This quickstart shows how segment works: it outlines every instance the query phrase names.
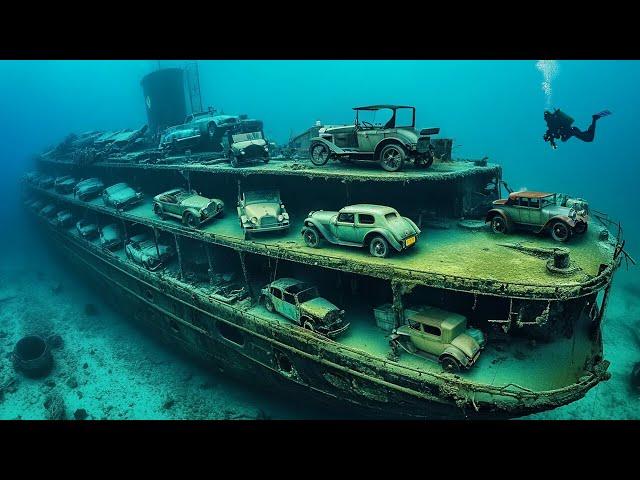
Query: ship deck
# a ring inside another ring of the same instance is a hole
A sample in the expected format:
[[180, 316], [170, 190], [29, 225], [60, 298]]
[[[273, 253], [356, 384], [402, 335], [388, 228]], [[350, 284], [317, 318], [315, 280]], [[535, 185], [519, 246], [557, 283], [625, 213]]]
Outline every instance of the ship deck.
[[549, 272], [546, 266], [547, 259], [504, 246], [518, 244], [528, 247], [548, 249], [561, 246], [547, 236], [520, 233], [505, 235], [495, 235], [487, 228], [479, 231], [462, 228], [454, 222], [446, 229], [423, 228], [423, 233], [415, 247], [387, 258], [373, 258], [365, 249], [335, 246], [323, 241], [320, 248], [314, 249], [306, 246], [301, 238], [300, 231], [304, 217], [292, 215], [292, 223], [288, 232], [257, 235], [245, 240], [236, 215], [228, 206], [226, 216], [211, 221], [198, 230], [188, 229], [176, 220], [161, 220], [152, 212], [152, 200], [146, 197], [143, 202], [124, 212], [120, 213], [103, 205], [101, 198], [85, 202], [47, 190], [32, 187], [58, 201], [71, 204], [208, 242], [264, 255], [392, 280], [408, 281], [413, 283], [472, 292], [526, 298], [568, 298], [583, 295], [604, 286], [609, 281], [603, 278], [598, 284], [600, 264], [613, 264], [614, 240], [599, 241], [599, 232], [603, 228], [594, 221], [585, 235], [575, 237], [563, 246], [569, 249], [572, 264], [578, 268], [571, 274], [558, 274]]
[[[165, 158], [163, 163], [143, 163], [128, 161], [122, 158], [115, 158], [94, 163], [86, 167], [138, 169], [143, 170], [177, 170], [242, 176], [259, 175], [267, 175], [292, 176], [331, 179], [337, 179], [341, 181], [356, 182], [432, 182], [451, 181], [473, 175], [490, 173], [498, 175], [502, 169], [499, 165], [489, 163], [485, 166], [477, 166], [471, 161], [456, 161], [436, 163], [426, 170], [408, 165], [401, 171], [390, 173], [384, 170], [376, 164], [369, 165], [357, 164], [344, 164], [332, 161], [323, 166], [315, 166], [308, 160], [297, 160], [278, 157], [271, 159], [269, 163], [254, 162], [235, 168], [230, 165], [228, 161], [214, 158], [208, 161], [195, 159], [189, 160], [183, 156]], [[51, 164], [75, 167], [74, 163], [42, 157], [40, 161]]]

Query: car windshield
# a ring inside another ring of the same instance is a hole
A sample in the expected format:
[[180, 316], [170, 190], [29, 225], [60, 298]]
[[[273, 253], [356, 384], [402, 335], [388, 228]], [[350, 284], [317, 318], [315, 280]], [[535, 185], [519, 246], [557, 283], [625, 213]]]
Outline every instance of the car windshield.
[[232, 135], [232, 141], [235, 143], [248, 141], [255, 140], [263, 139], [262, 132], [257, 131], [259, 132], [244, 133], [236, 134]]
[[299, 303], [303, 303], [318, 297], [319, 295], [316, 287], [309, 287], [297, 294], [296, 296]]
[[279, 203], [280, 199], [279, 192], [277, 191], [253, 191], [249, 192], [245, 192], [244, 195], [245, 204], [247, 205], [257, 203]]
[[551, 196], [544, 197], [540, 199], [540, 207], [544, 207], [548, 206], [553, 205], [556, 203], [556, 196], [554, 195], [549, 195]]
[[393, 111], [389, 109], [382, 109], [380, 110], [360, 110], [358, 113], [358, 122], [361, 127], [366, 127], [370, 124], [377, 128], [393, 128], [387, 125], [392, 119], [393, 115]]

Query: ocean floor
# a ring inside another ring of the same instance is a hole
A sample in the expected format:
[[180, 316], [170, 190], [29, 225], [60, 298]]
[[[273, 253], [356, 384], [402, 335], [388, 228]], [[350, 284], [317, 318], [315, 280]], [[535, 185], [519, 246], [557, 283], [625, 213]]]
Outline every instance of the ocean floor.
[[[330, 412], [316, 407], [302, 408], [298, 402], [291, 403], [206, 369], [190, 359], [161, 344], [102, 302], [98, 294], [72, 272], [66, 271], [60, 260], [48, 258], [47, 251], [34, 246], [14, 245], [1, 250], [0, 261], [0, 406], [0, 419], [45, 419], [51, 416], [51, 405], [63, 404], [65, 419], [290, 419], [349, 418], [350, 413]], [[604, 325], [605, 356], [611, 363], [612, 378], [596, 387], [582, 400], [558, 409], [527, 417], [533, 419], [640, 419], [640, 392], [632, 392], [629, 386], [629, 374], [634, 363], [640, 361], [640, 289], [634, 281], [639, 276], [635, 268], [626, 273], [624, 266], [616, 277]], [[9, 357], [17, 340], [27, 333], [56, 334], [63, 338], [63, 347], [53, 350], [55, 363], [52, 373], [46, 379], [32, 380], [15, 373]]]

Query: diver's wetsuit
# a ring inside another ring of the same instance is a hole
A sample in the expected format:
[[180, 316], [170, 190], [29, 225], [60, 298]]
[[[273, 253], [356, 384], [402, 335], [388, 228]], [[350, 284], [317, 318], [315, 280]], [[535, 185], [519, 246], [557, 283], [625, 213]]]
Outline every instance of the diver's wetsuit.
[[553, 149], [557, 148], [554, 139], [559, 139], [565, 143], [570, 137], [575, 137], [585, 142], [593, 142], [595, 134], [596, 121], [603, 117], [611, 114], [609, 110], [605, 110], [593, 115], [591, 124], [587, 130], [583, 131], [571, 125], [574, 120], [558, 110], [553, 113], [545, 111], [544, 117], [548, 127], [547, 131], [543, 137], [544, 140], [549, 142]]

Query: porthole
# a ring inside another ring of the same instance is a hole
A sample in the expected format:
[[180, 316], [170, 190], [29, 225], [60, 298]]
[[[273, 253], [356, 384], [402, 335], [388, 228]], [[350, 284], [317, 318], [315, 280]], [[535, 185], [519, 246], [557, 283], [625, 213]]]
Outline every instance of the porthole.
[[288, 356], [284, 353], [278, 350], [274, 350], [275, 362], [278, 369], [281, 373], [287, 376], [292, 376], [295, 372], [295, 368], [292, 363]]
[[236, 327], [221, 321], [217, 321], [216, 324], [217, 329], [221, 336], [227, 340], [240, 346], [244, 346], [245, 341], [243, 333]]

